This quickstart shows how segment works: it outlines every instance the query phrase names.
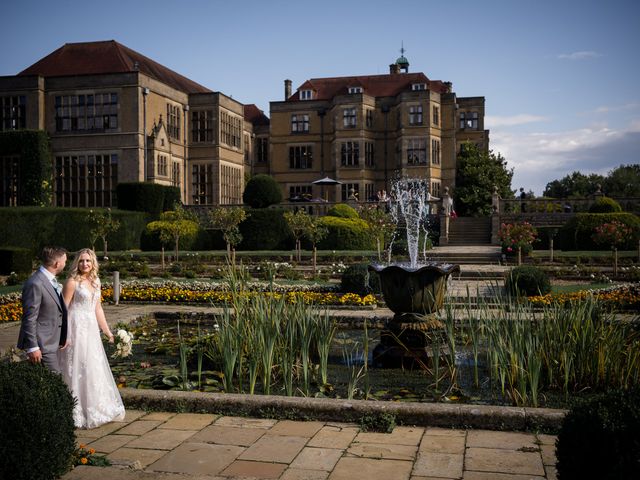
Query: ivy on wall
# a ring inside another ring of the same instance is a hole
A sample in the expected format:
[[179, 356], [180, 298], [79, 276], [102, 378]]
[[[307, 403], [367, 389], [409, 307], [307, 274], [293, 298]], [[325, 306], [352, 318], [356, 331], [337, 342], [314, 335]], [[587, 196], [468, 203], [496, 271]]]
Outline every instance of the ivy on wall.
[[53, 166], [49, 138], [46, 132], [37, 130], [0, 131], [0, 157], [18, 156], [19, 160], [18, 191], [18, 206], [48, 206], [52, 205], [53, 185]]

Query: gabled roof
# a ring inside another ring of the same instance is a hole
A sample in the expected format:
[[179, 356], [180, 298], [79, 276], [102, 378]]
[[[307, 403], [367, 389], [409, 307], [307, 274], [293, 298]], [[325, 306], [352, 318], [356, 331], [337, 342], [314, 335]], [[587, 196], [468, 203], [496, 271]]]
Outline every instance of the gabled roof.
[[354, 86], [362, 86], [364, 93], [374, 97], [380, 97], [395, 96], [404, 91], [410, 91], [412, 84], [425, 83], [428, 89], [445, 94], [448, 89], [442, 81], [430, 81], [423, 73], [402, 73], [396, 74], [323, 78], [306, 80], [287, 101], [300, 101], [299, 91], [304, 90], [313, 90], [315, 94], [314, 100], [329, 100], [338, 95], [348, 95], [348, 88]]
[[68, 43], [40, 60], [18, 74], [19, 76], [38, 75], [45, 77], [52, 77], [122, 73], [139, 71], [163, 83], [186, 93], [211, 93], [209, 89], [181, 75], [135, 51], [113, 40], [93, 42]]
[[270, 121], [263, 111], [258, 108], [255, 104], [245, 104], [244, 107], [244, 116], [245, 120], [246, 120], [254, 125], [269, 125]]

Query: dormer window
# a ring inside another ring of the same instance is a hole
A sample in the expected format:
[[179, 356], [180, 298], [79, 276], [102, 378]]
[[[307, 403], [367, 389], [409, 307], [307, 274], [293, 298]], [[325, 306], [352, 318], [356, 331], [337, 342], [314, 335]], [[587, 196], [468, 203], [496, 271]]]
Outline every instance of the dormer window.
[[300, 93], [300, 99], [303, 100], [311, 100], [313, 97], [313, 91], [311, 90], [301, 90]]
[[412, 90], [415, 91], [421, 91], [426, 90], [426, 84], [424, 83], [414, 83], [416, 84], [412, 84]]
[[348, 92], [349, 90], [349, 94], [359, 94], [363, 93], [363, 88], [360, 86], [356, 86], [354, 87], [349, 87]]

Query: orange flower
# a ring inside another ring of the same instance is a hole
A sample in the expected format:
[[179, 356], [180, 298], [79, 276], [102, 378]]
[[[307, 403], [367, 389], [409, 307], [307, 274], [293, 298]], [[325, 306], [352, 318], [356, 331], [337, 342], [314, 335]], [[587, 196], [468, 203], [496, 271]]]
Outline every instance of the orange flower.
[[96, 450], [92, 448], [89, 449], [89, 454], [91, 455], [95, 454]]
[[86, 457], [82, 457], [80, 460], [81, 464], [87, 464], [88, 461]]
[[82, 449], [86, 448], [86, 445], [82, 444], [81, 445], [80, 443], [79, 448]]

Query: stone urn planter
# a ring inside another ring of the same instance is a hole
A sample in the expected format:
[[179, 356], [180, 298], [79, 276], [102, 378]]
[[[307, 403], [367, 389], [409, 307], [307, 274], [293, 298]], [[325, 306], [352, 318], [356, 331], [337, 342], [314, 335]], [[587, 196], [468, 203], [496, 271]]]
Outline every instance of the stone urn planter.
[[435, 315], [444, 305], [447, 281], [450, 275], [461, 270], [459, 265], [431, 262], [415, 267], [400, 264], [384, 265], [369, 265], [368, 270], [378, 273], [385, 303], [395, 314], [382, 332], [380, 343], [373, 352], [375, 365], [383, 367], [394, 367], [428, 361], [429, 353], [427, 349], [430, 337], [434, 331], [442, 329], [442, 325]]

